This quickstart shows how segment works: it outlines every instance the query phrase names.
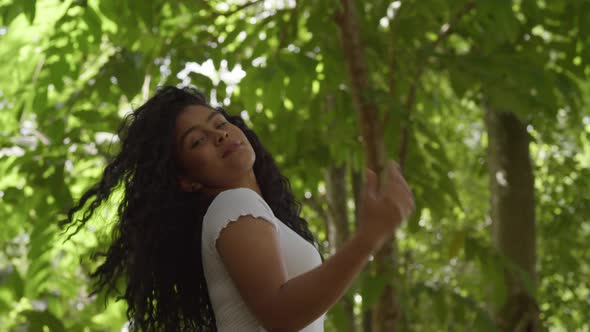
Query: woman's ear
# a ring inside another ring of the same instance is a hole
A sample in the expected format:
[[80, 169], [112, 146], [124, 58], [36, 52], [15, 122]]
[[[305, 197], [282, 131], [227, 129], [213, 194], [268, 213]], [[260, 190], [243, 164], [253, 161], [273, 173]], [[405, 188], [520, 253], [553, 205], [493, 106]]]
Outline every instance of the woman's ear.
[[184, 177], [177, 177], [177, 182], [182, 191], [189, 192], [195, 192], [201, 189], [202, 185]]

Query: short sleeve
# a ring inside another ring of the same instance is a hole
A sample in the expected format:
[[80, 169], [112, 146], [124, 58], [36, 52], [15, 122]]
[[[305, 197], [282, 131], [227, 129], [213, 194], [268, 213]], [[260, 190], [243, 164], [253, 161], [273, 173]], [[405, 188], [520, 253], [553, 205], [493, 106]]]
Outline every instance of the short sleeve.
[[207, 248], [212, 252], [216, 252], [215, 243], [220, 233], [230, 222], [235, 221], [241, 216], [248, 215], [262, 219], [272, 224], [277, 231], [278, 229], [272, 210], [260, 195], [254, 190], [247, 188], [236, 188], [221, 192], [215, 198], [210, 205], [203, 219], [202, 236], [202, 242], [203, 248]]

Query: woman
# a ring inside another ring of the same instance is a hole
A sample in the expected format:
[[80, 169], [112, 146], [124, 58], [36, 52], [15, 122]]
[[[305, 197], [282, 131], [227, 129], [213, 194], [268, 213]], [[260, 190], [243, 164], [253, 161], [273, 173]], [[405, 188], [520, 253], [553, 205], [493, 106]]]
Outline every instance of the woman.
[[[120, 276], [127, 283], [123, 297], [127, 303], [131, 329], [146, 331], [323, 331], [323, 319], [327, 310], [341, 298], [366, 263], [371, 253], [379, 249], [400, 223], [414, 208], [412, 194], [396, 167], [390, 166], [392, 181], [377, 193], [375, 173], [368, 170], [360, 214], [362, 221], [357, 234], [335, 254], [323, 263], [307, 224], [299, 215], [300, 207], [293, 197], [288, 180], [280, 173], [272, 157], [240, 117], [228, 114], [224, 109], [211, 107], [202, 94], [187, 88], [163, 87], [153, 97], [127, 117], [119, 130], [121, 150], [107, 166], [99, 183], [87, 191], [69, 212], [65, 224], [77, 224], [80, 228], [123, 181], [124, 194], [119, 206], [113, 242], [105, 254], [106, 259], [92, 275], [96, 282], [95, 292], [104, 289], [113, 291]], [[80, 220], [74, 220], [74, 213], [84, 211]]]

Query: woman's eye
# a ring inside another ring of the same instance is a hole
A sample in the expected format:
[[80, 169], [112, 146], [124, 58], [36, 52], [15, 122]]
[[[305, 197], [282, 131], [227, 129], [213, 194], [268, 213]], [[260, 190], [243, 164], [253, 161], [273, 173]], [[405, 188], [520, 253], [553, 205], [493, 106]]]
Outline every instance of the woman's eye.
[[194, 148], [196, 146], [204, 139], [202, 138], [197, 140], [190, 146]]
[[[196, 147], [199, 143], [205, 139], [206, 138], [201, 138], [192, 143], [191, 148], [192, 148]], [[223, 122], [217, 125], [217, 128], [220, 128], [226, 125], [227, 124], [227, 120], [226, 122]]]

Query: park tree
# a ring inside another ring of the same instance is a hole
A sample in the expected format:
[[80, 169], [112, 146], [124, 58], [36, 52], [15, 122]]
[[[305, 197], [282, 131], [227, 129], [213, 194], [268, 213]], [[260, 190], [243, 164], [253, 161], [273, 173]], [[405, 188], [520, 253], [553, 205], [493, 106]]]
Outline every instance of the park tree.
[[58, 228], [57, 223], [85, 189], [92, 185], [119, 144], [116, 130], [123, 116], [146, 100], [161, 84], [192, 85], [206, 92], [212, 101], [241, 116], [252, 126], [288, 178], [326, 258], [353, 235], [358, 221], [356, 211], [365, 166], [381, 173], [386, 159], [397, 159], [414, 193], [418, 208], [393, 240], [375, 256], [345, 297], [327, 313], [326, 331], [520, 330], [587, 329], [590, 258], [584, 246], [590, 233], [588, 189], [590, 176], [589, 54], [590, 5], [587, 1], [485, 0], [321, 1], [230, 1], [0, 0], [0, 329], [12, 330], [25, 326], [30, 330], [120, 330], [126, 321], [124, 303], [102, 293], [89, 298], [91, 283], [88, 276], [101, 259], [91, 254], [107, 248], [117, 202], [116, 194], [87, 227], [64, 243], [69, 233]]

